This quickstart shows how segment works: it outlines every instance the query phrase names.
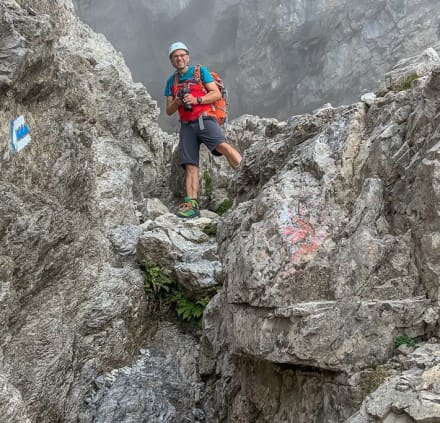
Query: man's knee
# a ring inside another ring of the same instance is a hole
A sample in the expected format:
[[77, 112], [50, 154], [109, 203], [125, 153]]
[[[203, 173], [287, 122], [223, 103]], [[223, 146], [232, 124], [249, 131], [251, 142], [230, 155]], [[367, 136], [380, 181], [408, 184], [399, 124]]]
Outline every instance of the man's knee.
[[217, 146], [216, 149], [218, 152], [224, 155], [225, 155], [229, 154], [235, 150], [231, 145], [226, 142], [223, 142]]
[[185, 172], [189, 174], [196, 174], [198, 171], [198, 166], [194, 165], [195, 164], [191, 164], [187, 163], [189, 164], [185, 164]]

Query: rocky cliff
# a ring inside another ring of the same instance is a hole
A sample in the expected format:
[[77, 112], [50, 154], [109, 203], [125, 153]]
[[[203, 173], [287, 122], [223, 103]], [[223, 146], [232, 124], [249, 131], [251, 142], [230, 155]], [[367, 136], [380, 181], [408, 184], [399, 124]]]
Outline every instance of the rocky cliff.
[[[99, 374], [125, 363], [137, 355], [141, 341], [151, 330], [143, 286], [143, 276], [133, 256], [139, 222], [137, 209], [145, 198], [162, 195], [166, 186], [166, 149], [173, 144], [155, 123], [159, 111], [142, 84], [133, 84], [129, 70], [104, 37], [96, 35], [76, 19], [71, 1], [1, 1], [1, 76], [0, 83], [1, 103], [0, 126], [2, 158], [1, 162], [0, 245], [0, 340], [0, 405], [2, 421], [77, 421], [92, 382]], [[11, 150], [10, 120], [24, 116], [32, 141], [15, 156]]]
[[[210, 304], [205, 316], [201, 372], [209, 377], [208, 386], [214, 405], [212, 419], [233, 416], [231, 421], [342, 422], [354, 414], [365, 394], [379, 385], [370, 381], [382, 374], [382, 381], [405, 368], [394, 359], [396, 340], [408, 339], [420, 342], [436, 342], [438, 335], [439, 292], [438, 277], [438, 194], [436, 184], [438, 169], [438, 134], [440, 63], [438, 54], [431, 48], [419, 56], [402, 62], [389, 73], [381, 91], [365, 97], [365, 101], [341, 108], [325, 107], [310, 115], [295, 116], [286, 121], [263, 126], [251, 117], [241, 120], [241, 137], [259, 140], [246, 150], [244, 162], [236, 174], [233, 189], [236, 206], [219, 229], [218, 242], [226, 283], [224, 289]], [[382, 389], [351, 422], [396, 421], [436, 421], [440, 419], [438, 402], [438, 343], [418, 364], [406, 365], [414, 368]]]
[[[75, 17], [71, 0], [1, 0], [1, 16], [0, 211], [0, 413], [5, 422], [270, 422], [313, 423], [440, 422], [439, 267], [439, 167], [440, 59], [435, 47], [400, 63], [384, 76], [376, 92], [349, 106], [321, 108], [310, 114], [292, 116], [285, 121], [244, 115], [228, 130], [228, 138], [244, 153], [243, 163], [233, 175], [222, 160], [203, 156], [202, 189], [203, 218], [184, 223], [169, 213], [183, 189], [175, 155], [176, 138], [157, 127], [159, 108], [141, 84], [135, 84], [123, 60], [103, 36], [97, 35]], [[152, 296], [145, 292], [142, 266], [146, 259], [168, 270], [189, 298], [215, 294], [205, 310], [201, 342], [165, 315], [159, 320]], [[10, 143], [27, 132], [12, 125], [21, 115], [32, 139], [23, 149], [13, 154]], [[228, 196], [234, 207], [222, 218], [212, 212]], [[206, 234], [206, 227], [218, 226], [216, 236]]]

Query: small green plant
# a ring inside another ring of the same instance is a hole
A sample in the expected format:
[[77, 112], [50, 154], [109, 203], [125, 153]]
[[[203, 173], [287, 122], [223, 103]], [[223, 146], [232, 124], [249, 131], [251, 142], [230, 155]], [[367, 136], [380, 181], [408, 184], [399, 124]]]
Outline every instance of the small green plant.
[[172, 295], [172, 300], [175, 304], [177, 314], [182, 320], [187, 322], [200, 320], [202, 316], [204, 310], [209, 301], [208, 296], [198, 300], [191, 300], [185, 297], [181, 291], [175, 290]]
[[402, 345], [405, 345], [409, 347], [413, 347], [417, 344], [416, 343], [414, 339], [410, 337], [405, 335], [401, 335], [396, 338], [394, 342], [396, 348]]
[[397, 91], [402, 91], [410, 89], [413, 81], [419, 78], [420, 77], [416, 74], [409, 74], [404, 78], [396, 88]]
[[204, 185], [205, 189], [205, 193], [208, 198], [211, 198], [213, 193], [213, 185], [212, 178], [209, 172], [205, 171], [203, 174]]
[[233, 205], [233, 201], [230, 199], [225, 199], [220, 205], [217, 209], [216, 212], [218, 215], [223, 216], [232, 206]]
[[376, 92], [376, 97], [383, 97], [387, 94], [388, 90], [384, 88], [382, 88], [377, 91], [379, 92]]
[[206, 235], [211, 236], [216, 236], [217, 232], [217, 224], [215, 223], [210, 223], [202, 230]]
[[390, 375], [390, 371], [387, 367], [383, 365], [384, 366], [377, 366], [376, 368], [364, 371], [361, 375], [359, 383], [359, 386], [365, 395], [368, 395], [376, 390], [384, 381]]
[[169, 294], [172, 288], [175, 283], [173, 279], [169, 273], [164, 269], [151, 263], [147, 260], [145, 260], [144, 265], [146, 274], [145, 279], [145, 289], [147, 294], [151, 294], [155, 299], [160, 299]]
[[186, 322], [194, 322], [199, 323], [201, 319], [204, 310], [209, 301], [208, 297], [195, 300], [188, 299], [180, 290], [174, 277], [167, 270], [162, 268], [147, 260], [144, 261], [145, 275], [145, 292], [153, 301], [153, 310], [161, 314], [164, 306], [175, 311], [180, 319]]

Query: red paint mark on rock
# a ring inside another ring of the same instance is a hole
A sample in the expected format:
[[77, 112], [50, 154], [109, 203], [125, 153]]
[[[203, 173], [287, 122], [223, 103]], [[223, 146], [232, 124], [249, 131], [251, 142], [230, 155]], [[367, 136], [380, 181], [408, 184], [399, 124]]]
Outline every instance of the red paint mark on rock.
[[296, 264], [310, 260], [328, 235], [327, 228], [322, 222], [323, 219], [312, 218], [304, 207], [298, 207], [298, 210], [288, 208], [282, 211], [280, 215], [280, 221], [281, 225], [280, 232], [290, 250], [292, 263]]

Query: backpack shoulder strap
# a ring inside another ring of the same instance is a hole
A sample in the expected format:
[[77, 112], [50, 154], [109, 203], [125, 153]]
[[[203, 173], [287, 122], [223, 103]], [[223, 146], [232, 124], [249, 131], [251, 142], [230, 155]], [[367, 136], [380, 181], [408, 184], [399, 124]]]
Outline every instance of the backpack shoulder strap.
[[196, 65], [194, 72], [194, 77], [195, 81], [199, 82], [203, 82], [201, 80], [201, 65], [199, 64]]
[[177, 87], [178, 83], [179, 83], [177, 71], [174, 74], [174, 78], [172, 83], [170, 87], [171, 91], [171, 93], [174, 97], [176, 95]]
[[199, 64], [195, 67], [194, 74], [194, 80], [199, 83], [200, 86], [204, 91], [206, 94], [207, 90], [205, 87], [204, 83], [201, 78], [201, 65]]

